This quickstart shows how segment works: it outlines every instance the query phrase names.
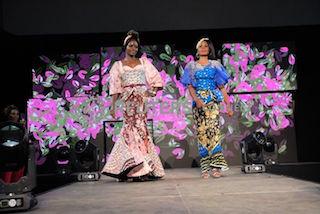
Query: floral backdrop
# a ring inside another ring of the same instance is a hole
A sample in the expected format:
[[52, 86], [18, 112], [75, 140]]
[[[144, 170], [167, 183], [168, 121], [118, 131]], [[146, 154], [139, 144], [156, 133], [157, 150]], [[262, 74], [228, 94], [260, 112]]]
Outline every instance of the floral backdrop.
[[[33, 78], [33, 99], [28, 100], [28, 125], [34, 138], [38, 142], [39, 150], [37, 158], [39, 166], [44, 163], [51, 149], [59, 145], [67, 145], [78, 140], [89, 140], [96, 139], [100, 132], [105, 134], [107, 145], [105, 156], [106, 160], [113, 144], [117, 139], [121, 126], [121, 102], [116, 113], [120, 120], [114, 123], [109, 113], [109, 108], [111, 104], [108, 94], [109, 70], [113, 62], [123, 57], [122, 49], [118, 47], [101, 48], [100, 53], [73, 54], [54, 56], [40, 56], [36, 59], [32, 70]], [[227, 85], [235, 113], [230, 119], [225, 113], [225, 105], [221, 104], [221, 110], [220, 122], [223, 134], [224, 155], [231, 164], [240, 164], [239, 141], [255, 130], [261, 128], [267, 129], [278, 145], [279, 149], [278, 153], [280, 161], [296, 161], [296, 150], [293, 113], [294, 107], [294, 92], [297, 88], [296, 84], [295, 55], [292, 47], [281, 44], [269, 43], [258, 44], [252, 43], [237, 43], [233, 44], [224, 44], [222, 48], [222, 62], [233, 79]], [[155, 98], [149, 99], [148, 124], [153, 134], [156, 150], [167, 167], [183, 167], [197, 165], [197, 144], [195, 127], [193, 121], [191, 107], [191, 97], [179, 80], [185, 65], [194, 59], [191, 53], [182, 53], [171, 45], [142, 46], [143, 57], [148, 58], [158, 69], [165, 85], [164, 89], [158, 92]]]

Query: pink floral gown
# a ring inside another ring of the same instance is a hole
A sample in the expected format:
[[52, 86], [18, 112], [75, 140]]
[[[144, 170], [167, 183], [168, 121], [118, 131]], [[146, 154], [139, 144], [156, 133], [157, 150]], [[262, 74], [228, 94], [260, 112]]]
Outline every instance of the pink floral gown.
[[140, 59], [140, 64], [133, 68], [123, 65], [121, 61], [115, 62], [110, 71], [110, 95], [120, 93], [120, 98], [124, 104], [123, 113], [124, 120], [120, 135], [112, 150], [110, 155], [102, 171], [103, 174], [120, 179], [132, 178], [146, 175], [150, 175], [159, 178], [165, 175], [163, 167], [159, 157], [155, 151], [155, 147], [147, 128], [146, 99], [145, 93], [149, 87], [163, 87], [163, 82], [159, 73], [155, 67], [145, 58]]

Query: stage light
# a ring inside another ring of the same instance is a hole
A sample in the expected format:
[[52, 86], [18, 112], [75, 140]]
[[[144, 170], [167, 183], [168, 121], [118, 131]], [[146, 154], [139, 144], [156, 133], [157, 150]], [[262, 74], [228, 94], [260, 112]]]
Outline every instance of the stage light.
[[267, 137], [266, 140], [266, 142], [263, 147], [263, 153], [264, 161], [265, 165], [272, 165], [277, 164], [278, 156], [278, 146], [275, 142], [273, 138], [269, 137]]
[[246, 173], [266, 172], [266, 165], [276, 164], [277, 154], [277, 146], [272, 137], [266, 137], [264, 133], [260, 131], [255, 131], [243, 139], [240, 143], [242, 162], [243, 163], [242, 170]]
[[28, 153], [27, 142], [23, 141], [25, 133], [24, 128], [20, 124], [11, 122], [8, 122], [1, 124], [0, 133], [0, 172], [9, 171], [13, 171], [17, 170], [26, 164], [26, 162], [28, 157]]
[[0, 211], [13, 211], [26, 210], [34, 207], [38, 202], [31, 192], [36, 185], [35, 158], [35, 149], [33, 145], [28, 143], [28, 139], [25, 135], [25, 130], [20, 124], [12, 122], [5, 122], [0, 125], [0, 173], [6, 176], [6, 180], [8, 179], [6, 175], [15, 175], [14, 179], [10, 177], [9, 181], [0, 180]]
[[263, 163], [262, 150], [262, 146], [266, 143], [266, 139], [265, 135], [261, 132], [253, 132], [242, 140], [240, 143], [242, 158], [242, 160], [244, 164], [261, 164]]
[[57, 170], [57, 174], [60, 176], [66, 176], [70, 175], [71, 171], [71, 163], [70, 161], [71, 157], [70, 153], [71, 155], [70, 147], [67, 145], [58, 145], [55, 150], [55, 154]]
[[92, 181], [99, 180], [100, 176], [99, 169], [99, 151], [98, 147], [91, 142], [89, 141], [79, 140], [79, 141], [75, 143], [74, 147], [73, 160], [73, 164], [75, 173], [72, 173], [78, 176], [77, 177], [78, 181]]
[[0, 211], [7, 212], [12, 211], [20, 211], [27, 210], [37, 205], [37, 201], [35, 197], [29, 192], [30, 193], [19, 194], [15, 194], [11, 193], [7, 195], [1, 195], [0, 200]]

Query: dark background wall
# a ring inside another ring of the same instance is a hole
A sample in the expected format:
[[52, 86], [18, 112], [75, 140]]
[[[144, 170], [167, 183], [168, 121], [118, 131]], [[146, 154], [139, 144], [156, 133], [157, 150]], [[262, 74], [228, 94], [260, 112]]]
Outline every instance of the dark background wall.
[[53, 34], [102, 33], [122, 32], [132, 28], [142, 31], [186, 30], [195, 29], [207, 29], [249, 27], [266, 27], [308, 25], [320, 24], [319, 16], [320, 4], [319, 0], [310, 0], [306, 1], [302, 0], [269, 0], [265, 1], [247, 0], [233, 0], [229, 1], [221, 0], [201, 0], [197, 1], [189, 0], [161, 0], [156, 1], [140, 0], [130, 1], [108, 0], [54, 0], [50, 1], [34, 0], [30, 1], [16, 0], [3, 0], [3, 12], [4, 28], [7, 32], [18, 35]]
[[26, 101], [32, 96], [31, 69], [31, 63], [32, 57], [41, 54], [52, 53], [97, 51], [101, 46], [120, 46], [127, 30], [133, 29], [140, 31], [142, 44], [160, 44], [169, 43], [176, 44], [177, 49], [192, 49], [200, 36], [209, 36], [213, 39], [217, 49], [225, 42], [270, 41], [294, 41], [296, 46], [298, 73], [298, 90], [295, 94], [295, 115], [298, 156], [299, 161], [320, 161], [320, 145], [317, 135], [320, 118], [318, 108], [316, 104], [319, 90], [320, 67], [319, 69], [320, 31], [320, 1], [315, 0], [303, 1], [291, 1], [287, 0], [279, 1], [271, 0], [262, 2], [253, 0], [243, 1], [194, 1], [190, 0], [178, 1], [115, 1], [87, 1], [83, 0], [73, 1], [45, 1], [35, 0], [31, 1], [3, 0], [0, 4], [1, 48], [0, 69], [1, 74], [0, 95], [2, 100], [0, 105], [1, 109], [8, 104], [14, 103], [24, 112], [26, 108]]

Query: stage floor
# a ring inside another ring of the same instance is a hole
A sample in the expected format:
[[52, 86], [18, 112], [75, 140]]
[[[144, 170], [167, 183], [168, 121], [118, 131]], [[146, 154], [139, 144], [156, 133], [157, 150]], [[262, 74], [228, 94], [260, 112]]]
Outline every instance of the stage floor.
[[244, 174], [240, 171], [240, 167], [233, 167], [225, 173], [225, 177], [217, 179], [212, 178], [205, 180], [200, 178], [200, 172], [198, 168], [184, 169], [172, 169], [166, 170], [166, 178], [161, 181], [120, 183], [114, 179], [104, 176], [98, 182], [77, 182], [37, 195], [39, 203], [30, 213], [107, 213], [140, 213], [176, 213], [262, 213], [304, 213], [304, 214], [315, 213], [320, 214], [320, 184], [288, 177], [265, 173], [257, 174]]

